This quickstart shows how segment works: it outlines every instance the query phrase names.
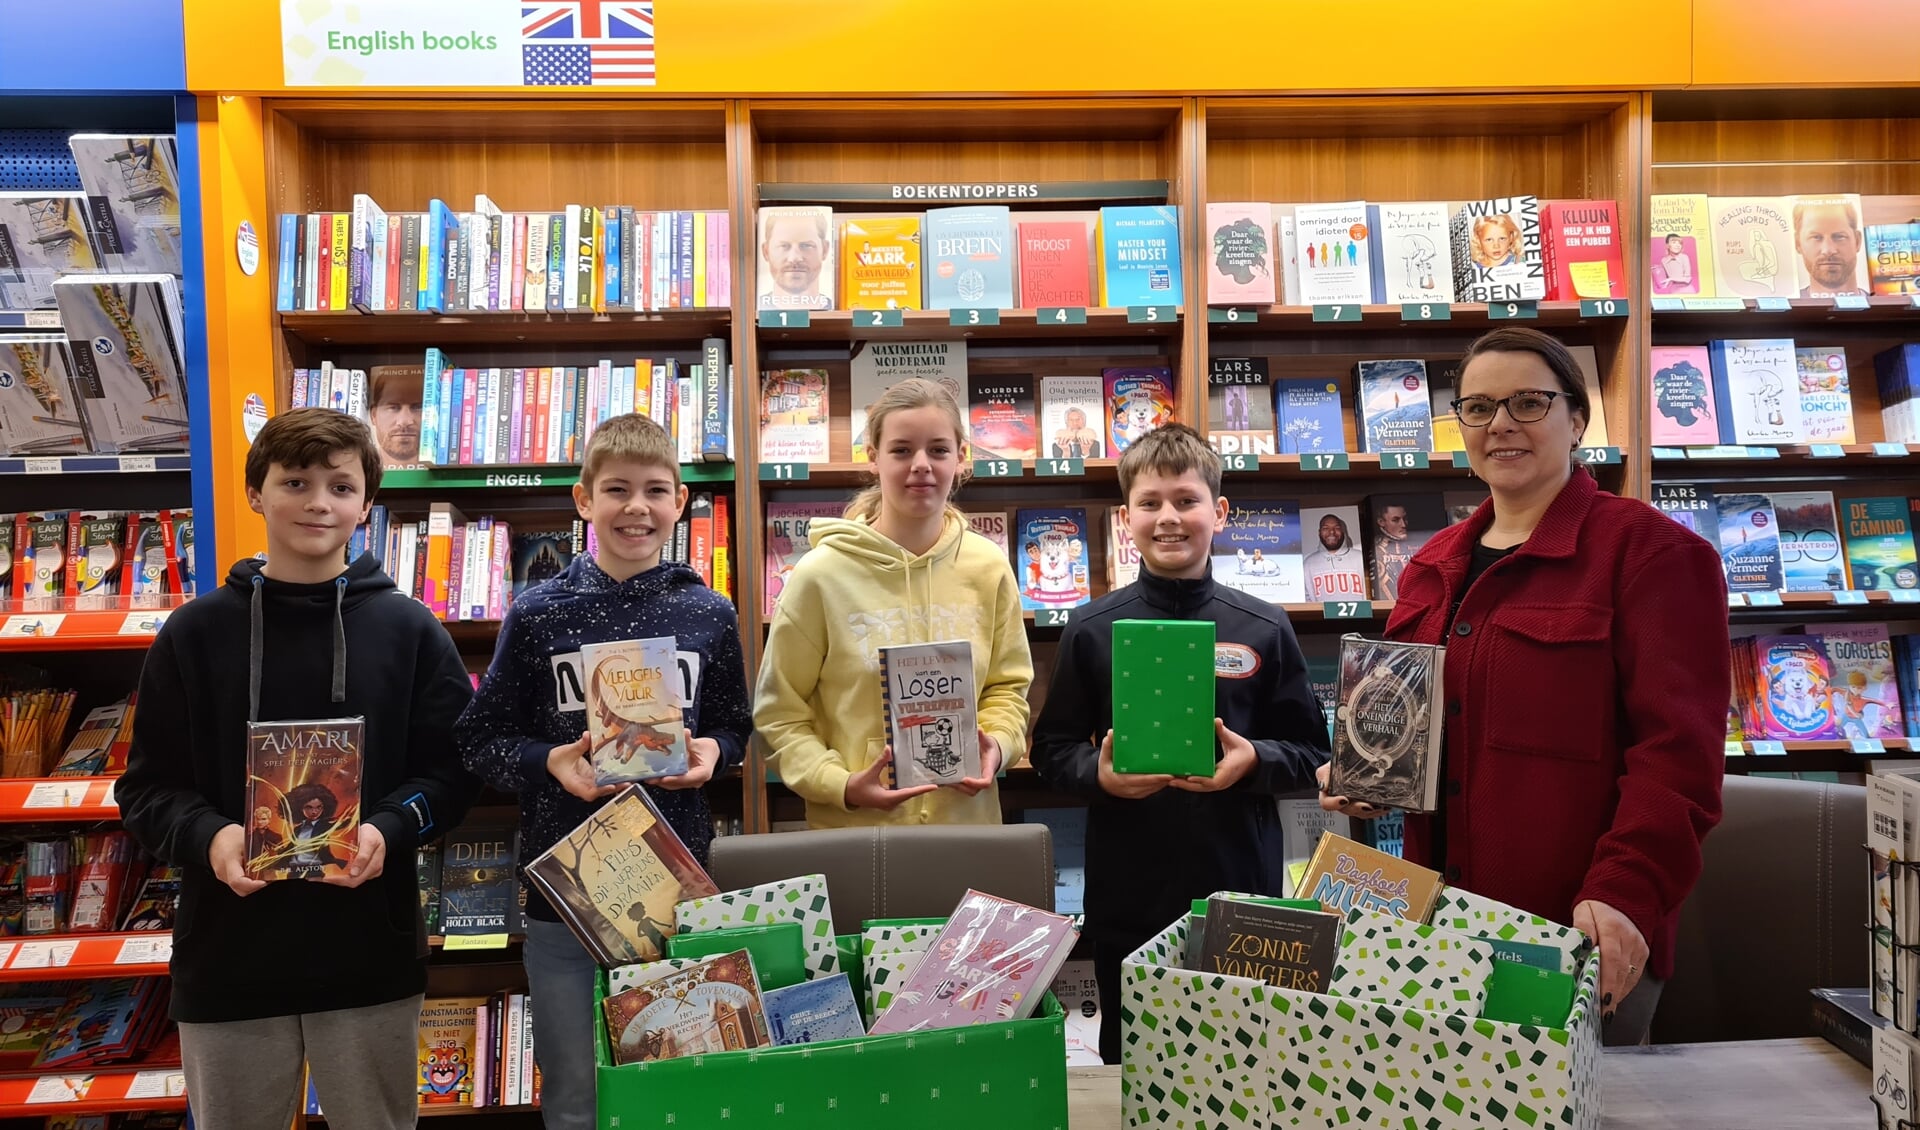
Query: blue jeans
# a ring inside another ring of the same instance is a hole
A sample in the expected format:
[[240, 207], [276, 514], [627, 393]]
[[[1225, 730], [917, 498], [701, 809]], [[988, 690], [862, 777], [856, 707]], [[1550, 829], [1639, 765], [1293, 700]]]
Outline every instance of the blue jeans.
[[595, 1023], [593, 996], [597, 964], [565, 924], [528, 918], [523, 954], [532, 1008], [535, 1058], [542, 1075], [541, 1109], [545, 1130], [593, 1130], [597, 1127], [594, 1055]]

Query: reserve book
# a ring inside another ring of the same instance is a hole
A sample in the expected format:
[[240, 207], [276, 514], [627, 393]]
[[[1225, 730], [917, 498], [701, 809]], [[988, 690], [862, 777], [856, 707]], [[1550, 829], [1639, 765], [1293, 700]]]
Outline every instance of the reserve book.
[[893, 754], [894, 788], [910, 788], [924, 784], [947, 785], [983, 775], [982, 755], [978, 740], [977, 687], [971, 642], [951, 641], [878, 647], [883, 710]]
[[350, 717], [337, 719], [248, 723], [248, 778], [245, 852], [247, 876], [258, 880], [313, 879], [343, 875], [358, 849], [363, 766], [364, 718]]
[[1445, 649], [1437, 646], [1368, 639], [1356, 634], [1342, 636], [1336, 714], [1327, 791], [1354, 801], [1418, 812], [1432, 812], [1438, 803], [1445, 722], [1439, 715], [1444, 676]]

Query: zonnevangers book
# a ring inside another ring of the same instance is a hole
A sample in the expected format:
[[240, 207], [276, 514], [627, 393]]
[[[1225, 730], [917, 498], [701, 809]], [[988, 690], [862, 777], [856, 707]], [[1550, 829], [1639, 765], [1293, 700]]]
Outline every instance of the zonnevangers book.
[[1920, 588], [1920, 568], [1916, 568], [1916, 547], [1912, 535], [1908, 500], [1900, 497], [1847, 498], [1840, 503], [1844, 525], [1843, 534], [1847, 554], [1850, 589], [1871, 591]]
[[1070, 607], [1086, 603], [1091, 598], [1089, 577], [1090, 567], [1089, 530], [1085, 507], [1019, 509], [1015, 515], [1012, 553], [1024, 611]]
[[1895, 739], [1905, 737], [1900, 693], [1894, 667], [1893, 647], [1886, 624], [1819, 625], [1812, 633], [1821, 640], [1831, 666], [1832, 704], [1842, 739]]
[[834, 308], [834, 283], [839, 275], [833, 239], [833, 216], [830, 207], [762, 207], [759, 214], [760, 238], [758, 261], [757, 308], [764, 310], [796, 309], [825, 310]]
[[361, 805], [363, 717], [321, 720], [249, 722], [246, 840], [246, 874], [257, 880], [310, 879], [344, 875], [358, 848]]
[[1103, 432], [1105, 423], [1104, 407], [1105, 397], [1102, 378], [1098, 376], [1043, 376], [1040, 387], [1042, 457], [1095, 459], [1104, 457], [1107, 449]]
[[1863, 244], [1862, 201], [1858, 194], [1802, 195], [1790, 198], [1790, 215], [1795, 253], [1796, 281], [1799, 297], [1810, 298], [1869, 294], [1869, 259]]
[[187, 439], [187, 409], [181, 347], [183, 333], [177, 285], [172, 275], [78, 275], [59, 279], [54, 286], [67, 336], [75, 345], [76, 385], [96, 450], [126, 453], [185, 449]]
[[1300, 513], [1301, 540], [1305, 551], [1302, 562], [1302, 577], [1305, 601], [1312, 604], [1333, 601], [1363, 601], [1368, 599], [1363, 551], [1359, 540], [1362, 533], [1358, 508], [1353, 505], [1327, 508], [1303, 509]]
[[922, 275], [921, 218], [916, 215], [847, 219], [842, 232], [841, 251], [844, 276], [842, 291], [847, 309], [885, 309], [916, 310], [922, 308]]
[[1342, 920], [1329, 913], [1230, 899], [1215, 898], [1208, 900], [1199, 972], [1249, 978], [1290, 992], [1327, 993], [1338, 957]]
[[1431, 410], [1425, 363], [1419, 360], [1371, 360], [1356, 362], [1356, 418], [1362, 449], [1369, 452], [1430, 451], [1433, 443]]
[[870, 1035], [882, 1035], [1023, 1019], [1030, 1016], [1070, 953], [1079, 933], [1069, 918], [969, 889], [918, 965], [870, 1028]]
[[1716, 400], [1722, 409], [1718, 440], [1724, 444], [1789, 444], [1805, 442], [1799, 391], [1798, 365], [1793, 339], [1712, 340], [1708, 347]]
[[1718, 543], [1729, 592], [1780, 591], [1784, 584], [1777, 518], [1768, 495], [1753, 493], [1720, 493], [1716, 499], [1719, 521]]
[[1446, 515], [1440, 499], [1431, 493], [1410, 495], [1375, 495], [1366, 499], [1372, 529], [1367, 534], [1371, 569], [1371, 589], [1375, 600], [1397, 600], [1399, 579], [1411, 557], [1421, 549], [1433, 535], [1446, 526]]
[[1800, 410], [1805, 443], [1824, 443], [1850, 444], [1855, 443], [1855, 430], [1850, 382], [1845, 351], [1840, 347], [1797, 347], [1794, 351], [1798, 372]]
[[1277, 258], [1272, 240], [1273, 223], [1270, 203], [1208, 203], [1205, 210], [1208, 236], [1207, 301], [1213, 304], [1248, 303], [1267, 306], [1276, 302], [1275, 265]]
[[88, 451], [90, 446], [80, 407], [80, 389], [75, 385], [68, 340], [61, 334], [0, 334], [0, 447], [15, 455], [57, 455]]
[[475, 1090], [482, 1049], [478, 1047], [477, 1015], [491, 1003], [487, 997], [459, 997], [455, 998], [431, 998], [424, 1001], [419, 1014], [417, 1061], [420, 1107], [431, 1108], [476, 1105]]
[[1154, 366], [1150, 367], [1117, 367], [1103, 370], [1110, 449], [1117, 455], [1143, 436], [1174, 418], [1175, 380], [1170, 368]]
[[582, 645], [581, 649], [591, 756], [597, 785], [621, 784], [686, 773], [688, 765], [687, 736], [683, 720], [682, 683], [673, 636]]
[[1432, 812], [1438, 802], [1444, 723], [1438, 716], [1444, 677], [1445, 649], [1438, 646], [1371, 640], [1350, 633], [1342, 637], [1340, 677], [1327, 792], [1359, 801], [1417, 812]]
[[1295, 603], [1303, 600], [1301, 553], [1302, 539], [1299, 505], [1294, 501], [1253, 500], [1230, 503], [1226, 526], [1214, 536], [1211, 547], [1211, 568], [1215, 581], [1276, 604]]
[[462, 826], [445, 836], [442, 846], [441, 881], [441, 927], [447, 935], [503, 935], [509, 933], [509, 919], [515, 909], [515, 832], [510, 828], [484, 825]]
[[870, 462], [866, 426], [869, 407], [888, 387], [904, 379], [918, 377], [938, 382], [953, 396], [963, 419], [970, 408], [966, 342], [874, 341], [857, 346], [850, 364], [850, 413], [851, 457], [854, 462]]
[[1707, 197], [1703, 194], [1658, 194], [1651, 198], [1650, 261], [1653, 293], [1660, 296], [1712, 296], [1716, 294]]
[[980, 375], [977, 385], [971, 390], [972, 402], [969, 408], [972, 459], [1026, 460], [1037, 457], [1036, 380], [1031, 374]]
[[1824, 592], [1841, 590], [1846, 587], [1845, 562], [1840, 540], [1833, 496], [1829, 491], [1775, 492], [1770, 495], [1778, 523], [1785, 592]]
[[1440, 874], [1328, 831], [1322, 835], [1298, 887], [1298, 897], [1313, 899], [1335, 914], [1344, 915], [1357, 907], [1424, 924], [1443, 888]]
[[1019, 246], [1019, 302], [1023, 308], [1055, 307], [1081, 307], [1093, 305], [1091, 258], [1086, 224], [1078, 220], [1053, 222], [1021, 222], [1017, 227]]
[[1719, 442], [1721, 413], [1710, 376], [1711, 362], [1705, 346], [1653, 346], [1650, 353], [1652, 417], [1652, 444], [1657, 445], [1712, 445]]
[[761, 374], [760, 458], [763, 463], [791, 462], [812, 464], [829, 462], [830, 425], [827, 369], [772, 369]]
[[59, 276], [100, 272], [85, 196], [77, 193], [45, 192], [0, 192], [0, 309], [23, 310], [45, 310], [58, 308], [52, 284]]
[[778, 599], [793, 568], [810, 548], [809, 527], [813, 518], [838, 518], [844, 514], [846, 504], [838, 502], [769, 502], [767, 506], [767, 523], [765, 545], [763, 615], [770, 618], [774, 615]]
[[1294, 207], [1301, 303], [1309, 305], [1332, 304], [1363, 304], [1373, 301], [1371, 258], [1373, 251], [1365, 201], [1350, 201], [1324, 204], [1304, 204]]
[[1724, 297], [1796, 297], [1798, 290], [1789, 197], [1717, 197], [1708, 198], [1717, 294]]
[[705, 960], [695, 965], [606, 998], [603, 1003], [609, 1042], [615, 1064], [639, 1063], [768, 1046], [770, 1042], [750, 953], [744, 949]]
[[982, 308], [1005, 309], [1014, 307], [1013, 233], [1010, 209], [999, 204], [930, 209], [926, 214], [924, 230], [926, 257], [926, 309]]
[[1542, 204], [1542, 235], [1548, 299], [1569, 301], [1627, 297], [1621, 228], [1615, 200], [1551, 200]]
[[675, 908], [680, 901], [718, 894], [717, 888], [640, 787], [632, 784], [606, 801], [596, 812], [525, 868], [527, 879], [541, 892], [599, 964], [605, 967], [660, 959], [668, 938], [675, 934]]
[[977, 689], [971, 643], [962, 640], [931, 643], [883, 646], [878, 649], [884, 714], [893, 755], [894, 788], [910, 788], [925, 784], [946, 785], [982, 775], [982, 761], [978, 738]]
[[1460, 301], [1489, 303], [1546, 298], [1546, 289], [1539, 202], [1533, 195], [1473, 201], [1463, 204], [1451, 219], [1456, 298]]
[[1274, 454], [1276, 450], [1274, 396], [1270, 385], [1267, 360], [1263, 358], [1217, 357], [1210, 360], [1208, 376], [1208, 443], [1223, 454]]
[[1217, 651], [1215, 625], [1207, 620], [1156, 620], [1122, 619], [1114, 622], [1112, 633], [1113, 658], [1111, 671], [1112, 731], [1112, 761], [1115, 772], [1210, 777], [1216, 768], [1218, 743], [1213, 724], [1218, 665], [1226, 654], [1244, 662], [1252, 653], [1236, 644]]
[[1384, 303], [1444, 304], [1453, 302], [1454, 282], [1449, 224], [1445, 204], [1429, 202], [1368, 205], [1369, 226], [1377, 242], [1372, 264], [1373, 300]]

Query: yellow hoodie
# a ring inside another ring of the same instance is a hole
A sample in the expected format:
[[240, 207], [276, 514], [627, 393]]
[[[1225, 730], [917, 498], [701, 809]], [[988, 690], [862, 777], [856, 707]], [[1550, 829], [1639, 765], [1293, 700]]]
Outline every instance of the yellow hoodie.
[[754, 710], [756, 728], [770, 749], [770, 764], [785, 785], [807, 801], [807, 822], [813, 828], [905, 824], [1002, 822], [997, 785], [971, 798], [952, 788], [940, 788], [887, 811], [846, 807], [845, 786], [850, 775], [875, 763], [886, 745], [878, 650], [879, 646], [964, 639], [972, 643], [981, 729], [996, 740], [1009, 767], [1026, 754], [1032, 663], [1017, 586], [1005, 553], [950, 512], [941, 536], [928, 553], [915, 557], [862, 521], [815, 518], [810, 527], [810, 550], [793, 570], [782, 592], [759, 671]]

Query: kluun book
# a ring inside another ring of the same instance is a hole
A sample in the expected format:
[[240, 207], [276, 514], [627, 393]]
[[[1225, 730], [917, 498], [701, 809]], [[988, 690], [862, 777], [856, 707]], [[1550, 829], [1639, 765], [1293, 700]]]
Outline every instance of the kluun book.
[[1445, 650], [1437, 646], [1370, 640], [1351, 633], [1342, 637], [1338, 698], [1327, 792], [1357, 801], [1418, 812], [1432, 812], [1438, 801], [1444, 723], [1436, 716], [1444, 675]]
[[88, 274], [103, 270], [97, 256], [85, 197], [76, 193], [0, 192], [0, 310], [45, 310], [57, 308], [53, 285], [57, 278], [71, 274]]
[[1811, 298], [1869, 294], [1869, 258], [1864, 247], [1861, 199], [1856, 193], [1824, 196], [1805, 195], [1788, 198], [1794, 243], [1797, 292], [1800, 297]]
[[1207, 271], [1207, 301], [1212, 304], [1246, 303], [1271, 306], [1276, 300], [1275, 282], [1277, 257], [1272, 239], [1273, 223], [1270, 203], [1209, 203], [1206, 210], [1209, 261]]
[[1147, 433], [1173, 420], [1175, 399], [1174, 377], [1169, 367], [1112, 367], [1103, 371], [1110, 450], [1116, 456]]
[[1296, 237], [1299, 249], [1300, 301], [1307, 305], [1340, 304], [1365, 304], [1373, 300], [1372, 243], [1364, 200], [1338, 203], [1297, 205], [1294, 210]]
[[687, 737], [683, 720], [683, 680], [673, 636], [582, 645], [581, 652], [592, 761], [597, 785], [649, 780], [688, 771]]
[[1621, 232], [1616, 202], [1609, 200], [1552, 200], [1542, 203], [1542, 235], [1548, 299], [1563, 300], [1622, 298], [1627, 296]]
[[869, 1034], [882, 1035], [1024, 1019], [1033, 1013], [1071, 951], [1079, 932], [1069, 918], [969, 889], [923, 958], [900, 986], [887, 1008], [875, 1019]]
[[1654, 346], [1650, 352], [1652, 419], [1651, 437], [1653, 445], [1713, 445], [1720, 441], [1721, 414], [1711, 376], [1712, 365], [1707, 348], [1700, 346]]
[[680, 901], [718, 894], [718, 889], [639, 786], [628, 786], [526, 867], [526, 875], [603, 967], [660, 959], [675, 928], [675, 908]]
[[1718, 512], [1714, 491], [1709, 487], [1698, 483], [1654, 483], [1651, 506], [1665, 513], [1676, 522], [1704, 538], [1711, 544], [1718, 547]]
[[1833, 495], [1827, 491], [1777, 492], [1770, 495], [1778, 524], [1785, 592], [1825, 592], [1846, 589], [1845, 560], [1840, 539]]
[[971, 392], [971, 403], [968, 409], [972, 459], [1032, 460], [1038, 453], [1035, 378], [1030, 374], [981, 375]]
[[1455, 294], [1458, 301], [1492, 303], [1546, 298], [1546, 287], [1539, 200], [1532, 195], [1467, 202], [1454, 213], [1451, 229], [1455, 275]]
[[1211, 776], [1216, 763], [1217, 736], [1214, 729], [1216, 669], [1223, 653], [1237, 657], [1244, 671], [1251, 653], [1235, 644], [1217, 651], [1214, 623], [1202, 620], [1124, 620], [1114, 622], [1111, 691], [1113, 710], [1112, 760], [1116, 772]]
[[767, 207], [760, 209], [759, 222], [757, 309], [829, 310], [835, 307], [835, 281], [839, 272], [835, 255], [833, 214], [829, 207]]
[[1356, 362], [1356, 420], [1363, 449], [1369, 452], [1430, 451], [1433, 443], [1431, 408], [1428, 391], [1426, 367], [1421, 360], [1376, 360]]
[[1300, 536], [1305, 551], [1302, 562], [1302, 581], [1305, 601], [1311, 603], [1334, 601], [1363, 601], [1368, 599], [1363, 552], [1361, 542], [1364, 533], [1357, 506], [1328, 507], [1300, 511]]
[[873, 341], [858, 345], [850, 363], [850, 429], [853, 462], [871, 462], [866, 425], [869, 408], [887, 388], [904, 379], [915, 377], [931, 380], [943, 386], [952, 395], [963, 418], [967, 415], [970, 400], [966, 343], [962, 341]]
[[1040, 385], [1041, 430], [1039, 439], [1042, 457], [1095, 459], [1107, 456], [1105, 429], [1105, 393], [1102, 376], [1043, 376]]
[[69, 146], [101, 240], [104, 269], [121, 272], [154, 272], [177, 276], [182, 273], [181, 198], [173, 135], [133, 136], [77, 133], [69, 138]]
[[1276, 604], [1297, 603], [1304, 600], [1301, 563], [1302, 533], [1298, 503], [1270, 500], [1255, 500], [1230, 504], [1226, 527], [1214, 536], [1211, 548], [1211, 564], [1214, 581]]
[[1084, 508], [1019, 509], [1015, 516], [1012, 552], [1016, 578], [1020, 585], [1024, 611], [1073, 607], [1090, 600], [1090, 558], [1087, 514]]
[[1098, 277], [1101, 305], [1109, 307], [1179, 305], [1183, 300], [1178, 209], [1171, 206], [1102, 207], [1096, 233], [1098, 244]]
[[1707, 196], [1699, 194], [1663, 194], [1652, 196], [1651, 203], [1650, 262], [1653, 293], [1658, 296], [1712, 296], [1716, 294]]
[[1798, 291], [1789, 197], [1710, 197], [1708, 201], [1714, 262], [1715, 283], [1718, 296], [1749, 298], [1770, 297], [1793, 298]]
[[1831, 667], [1831, 704], [1842, 739], [1894, 739], [1905, 737], [1898, 684], [1895, 674], [1893, 647], [1886, 624], [1821, 625], [1813, 633], [1821, 640]]
[[1339, 952], [1343, 921], [1330, 913], [1220, 898], [1209, 899], [1198, 972], [1250, 978], [1281, 989], [1310, 993], [1328, 993]]
[[1373, 300], [1390, 304], [1448, 304], [1454, 300], [1454, 276], [1449, 222], [1444, 203], [1392, 203], [1367, 206], [1369, 225], [1377, 243], [1371, 265]]
[[1208, 441], [1221, 454], [1274, 454], [1276, 450], [1275, 407], [1266, 358], [1217, 357], [1210, 360], [1208, 374]]
[[53, 455], [85, 451], [90, 447], [73, 376], [72, 357], [67, 339], [60, 334], [0, 334], [0, 448], [15, 455]]
[[357, 851], [361, 812], [363, 717], [321, 720], [248, 723], [248, 781], [245, 829], [246, 874], [257, 880], [312, 879], [343, 875]]
[[1010, 211], [1006, 206], [982, 205], [928, 210], [923, 228], [926, 257], [926, 309], [976, 308], [1008, 309], [1014, 307], [1014, 238]]
[[1798, 364], [1793, 339], [1714, 340], [1708, 347], [1717, 404], [1723, 409], [1719, 424], [1719, 441], [1724, 444], [1792, 444], [1804, 442]]
[[829, 462], [830, 425], [827, 369], [782, 369], [762, 373], [760, 431], [760, 460], [765, 463], [794, 462], [812, 464]]
[[848, 219], [842, 230], [841, 250], [843, 277], [842, 291], [847, 309], [921, 309], [923, 296], [922, 273], [921, 222], [919, 215]]
[[615, 1064], [639, 1063], [768, 1046], [770, 1042], [750, 953], [744, 949], [711, 958], [603, 999], [608, 1041]]
[[182, 450], [188, 445], [188, 416], [181, 345], [183, 334], [176, 279], [162, 275], [82, 275], [63, 278], [54, 283], [64, 327], [73, 346], [74, 381], [96, 450], [125, 453]]
[[1850, 382], [1845, 351], [1839, 347], [1799, 347], [1794, 350], [1798, 377], [1800, 411], [1805, 442], [1809, 444], [1853, 444], [1856, 438]]
[[1873, 591], [1920, 588], [1920, 568], [1916, 568], [1916, 546], [1912, 536], [1908, 500], [1901, 497], [1846, 498], [1840, 502], [1851, 589]]
[[982, 775], [982, 759], [978, 740], [977, 689], [971, 644], [965, 640], [879, 647], [878, 652], [882, 685], [882, 702], [893, 753], [895, 788], [909, 788], [924, 784], [947, 785]]
[[1302, 454], [1320, 452], [1340, 452], [1346, 450], [1345, 420], [1340, 386], [1337, 381], [1323, 378], [1297, 378], [1275, 381], [1273, 387], [1273, 400], [1279, 452], [1283, 454]]
[[1771, 500], [1767, 495], [1752, 493], [1721, 493], [1716, 498], [1719, 520], [1719, 546], [1728, 588], [1730, 592], [1779, 591], [1784, 585], [1778, 524]]

